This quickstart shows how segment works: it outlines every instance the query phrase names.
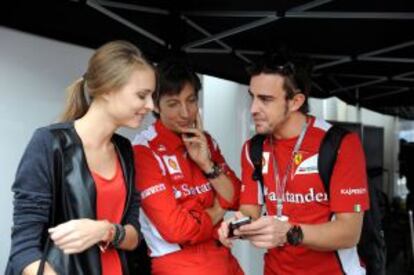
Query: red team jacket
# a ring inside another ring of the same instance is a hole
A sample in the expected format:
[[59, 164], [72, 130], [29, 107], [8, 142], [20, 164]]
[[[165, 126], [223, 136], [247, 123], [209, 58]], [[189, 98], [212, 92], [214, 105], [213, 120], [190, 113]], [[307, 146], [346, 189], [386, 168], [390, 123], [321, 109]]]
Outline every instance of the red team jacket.
[[[335, 218], [335, 213], [364, 211], [368, 209], [369, 202], [364, 154], [358, 137], [355, 133], [346, 136], [340, 148], [338, 158], [332, 174], [329, 201], [318, 173], [317, 163], [319, 147], [326, 131], [332, 126], [326, 121], [309, 117], [310, 124], [299, 152], [299, 157], [294, 161], [283, 197], [283, 215], [288, 216], [290, 223], [317, 224], [324, 223]], [[312, 250], [302, 246], [295, 247], [287, 244], [282, 247], [269, 249], [265, 257], [265, 274], [324, 274], [329, 275], [346, 273], [354, 275], [365, 274], [365, 269], [361, 267], [357, 252], [355, 247], [331, 252], [323, 252]], [[287, 164], [290, 159], [298, 137], [290, 139], [276, 140], [273, 149], [269, 140], [265, 140], [263, 151], [263, 174], [265, 185], [265, 202], [268, 215], [276, 215], [276, 198], [272, 156], [272, 149], [280, 172], [285, 173]], [[242, 187], [240, 204], [246, 204], [263, 205], [263, 200], [259, 183], [251, 179], [254, 168], [249, 157], [248, 142], [243, 147], [241, 158], [242, 166]]]
[[235, 192], [234, 200], [229, 202], [219, 196], [214, 190], [199, 168], [189, 157], [180, 136], [169, 130], [159, 120], [135, 138], [134, 146], [136, 173], [136, 187], [140, 193], [142, 206], [140, 216], [141, 229], [149, 248], [152, 259], [152, 274], [159, 274], [242, 274], [240, 268], [228, 249], [219, 245], [216, 240], [218, 224], [213, 226], [211, 219], [205, 210], [213, 205], [214, 197], [218, 197], [220, 204], [225, 209], [238, 208], [240, 181], [226, 163], [216, 142], [207, 134], [208, 143], [213, 161], [219, 165], [227, 176], [231, 179]]

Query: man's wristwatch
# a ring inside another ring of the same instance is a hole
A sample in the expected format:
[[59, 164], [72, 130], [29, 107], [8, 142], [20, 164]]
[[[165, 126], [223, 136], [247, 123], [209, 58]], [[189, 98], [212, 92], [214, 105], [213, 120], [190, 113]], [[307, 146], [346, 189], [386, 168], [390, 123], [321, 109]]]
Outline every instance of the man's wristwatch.
[[222, 171], [221, 169], [217, 164], [213, 162], [213, 166], [210, 171], [206, 172], [204, 172], [204, 176], [208, 179], [214, 179], [218, 177], [221, 173]]
[[286, 235], [287, 237], [287, 241], [290, 245], [297, 246], [301, 244], [303, 240], [303, 232], [300, 226], [298, 225], [293, 225], [289, 230]]

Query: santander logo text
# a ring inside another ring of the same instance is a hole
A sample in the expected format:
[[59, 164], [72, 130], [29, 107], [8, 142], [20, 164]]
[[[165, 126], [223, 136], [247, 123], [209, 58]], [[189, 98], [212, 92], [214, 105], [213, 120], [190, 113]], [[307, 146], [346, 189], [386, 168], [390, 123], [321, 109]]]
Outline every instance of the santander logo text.
[[211, 184], [208, 181], [207, 183], [196, 186], [190, 186], [187, 184], [182, 184], [180, 187], [181, 190], [184, 196], [195, 195], [201, 194], [209, 191], [212, 190]]
[[[314, 188], [309, 188], [309, 191], [306, 193], [297, 193], [285, 192], [282, 199], [285, 202], [301, 204], [313, 202], [321, 202], [328, 201], [328, 197], [326, 193], [324, 192], [315, 192]], [[269, 200], [272, 201], [276, 201], [277, 197], [275, 192], [271, 192], [267, 194]]]

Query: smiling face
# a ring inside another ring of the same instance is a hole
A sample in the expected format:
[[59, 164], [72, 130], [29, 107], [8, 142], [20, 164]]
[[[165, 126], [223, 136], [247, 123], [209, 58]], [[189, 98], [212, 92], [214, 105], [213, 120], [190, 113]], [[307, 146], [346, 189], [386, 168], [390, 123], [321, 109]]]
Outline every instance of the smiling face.
[[156, 112], [159, 114], [161, 122], [169, 129], [177, 133], [181, 133], [180, 128], [189, 128], [193, 127], [197, 117], [198, 111], [198, 99], [195, 90], [193, 86], [187, 82], [178, 94], [163, 94], [159, 100], [159, 105], [156, 109]]
[[291, 114], [299, 109], [299, 108], [303, 103], [304, 98], [303, 94], [297, 94], [291, 99], [286, 99], [286, 92], [284, 88], [284, 78], [278, 74], [268, 74], [262, 73], [251, 77], [250, 86], [250, 94], [252, 98], [251, 108], [250, 110], [255, 124], [256, 132], [260, 134], [267, 134], [276, 133], [281, 130], [288, 120]]
[[107, 110], [110, 116], [119, 127], [123, 126], [124, 127], [135, 128], [139, 127], [146, 114], [154, 109], [152, 98], [152, 94], [155, 90], [156, 80], [154, 71], [148, 67], [144, 67], [133, 71], [127, 83], [119, 90], [109, 92], [106, 96]]

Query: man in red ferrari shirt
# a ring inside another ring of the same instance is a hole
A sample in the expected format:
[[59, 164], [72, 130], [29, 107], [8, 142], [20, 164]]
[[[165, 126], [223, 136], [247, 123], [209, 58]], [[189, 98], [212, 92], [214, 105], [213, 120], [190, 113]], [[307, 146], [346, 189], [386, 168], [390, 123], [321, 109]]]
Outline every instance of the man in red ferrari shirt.
[[[304, 68], [277, 55], [269, 55], [251, 68], [250, 93], [252, 98], [251, 111], [257, 133], [267, 135], [263, 147], [263, 157], [262, 173], [264, 181], [264, 195], [259, 184], [251, 178], [254, 168], [249, 156], [250, 141], [246, 142], [242, 150], [242, 183], [240, 210], [232, 220], [251, 215], [253, 222], [235, 231], [235, 235], [248, 240], [255, 246], [268, 249], [265, 258], [265, 275], [282, 274], [365, 274], [365, 270], [361, 265], [356, 249], [361, 231], [364, 211], [368, 209], [369, 202], [363, 150], [357, 135], [353, 133], [346, 135], [341, 145], [330, 183], [330, 194], [327, 194], [319, 176], [317, 163], [319, 147], [326, 132], [331, 126], [326, 121], [307, 115], [308, 109], [307, 100], [310, 81]], [[222, 223], [219, 233], [222, 243], [230, 247], [232, 239], [228, 238], [228, 221]], [[266, 206], [267, 214], [261, 216], [262, 206]]]
[[216, 232], [226, 210], [238, 208], [240, 181], [226, 163], [217, 144], [211, 136], [203, 131], [198, 113], [198, 92], [201, 87], [200, 80], [184, 61], [170, 61], [159, 64], [159, 90], [155, 97], [156, 122], [138, 135], [135, 140], [136, 187], [140, 193], [142, 206], [140, 220], [142, 232], [150, 251], [153, 275], [177, 274], [184, 275], [238, 275], [244, 274], [230, 251], [219, 243]]

